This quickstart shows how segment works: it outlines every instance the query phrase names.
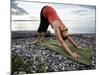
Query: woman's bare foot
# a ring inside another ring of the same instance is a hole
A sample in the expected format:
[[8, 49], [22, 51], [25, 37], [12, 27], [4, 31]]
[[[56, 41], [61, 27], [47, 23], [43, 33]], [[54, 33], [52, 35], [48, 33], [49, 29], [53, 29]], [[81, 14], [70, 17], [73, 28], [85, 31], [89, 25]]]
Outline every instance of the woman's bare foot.
[[42, 43], [46, 42], [45, 38], [41, 38], [40, 41]]
[[35, 43], [35, 44], [40, 42], [38, 41], [40, 40], [36, 40], [32, 42]]

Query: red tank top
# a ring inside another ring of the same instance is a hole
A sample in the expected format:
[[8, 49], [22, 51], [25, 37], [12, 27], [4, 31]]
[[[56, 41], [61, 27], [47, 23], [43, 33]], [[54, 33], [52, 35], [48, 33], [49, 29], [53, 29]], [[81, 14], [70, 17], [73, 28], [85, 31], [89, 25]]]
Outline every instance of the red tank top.
[[46, 17], [47, 17], [50, 24], [51, 24], [51, 26], [54, 21], [59, 20], [59, 21], [61, 24], [62, 26], [62, 23], [55, 10], [55, 9], [49, 6], [44, 6], [43, 12], [42, 12], [45, 18]]

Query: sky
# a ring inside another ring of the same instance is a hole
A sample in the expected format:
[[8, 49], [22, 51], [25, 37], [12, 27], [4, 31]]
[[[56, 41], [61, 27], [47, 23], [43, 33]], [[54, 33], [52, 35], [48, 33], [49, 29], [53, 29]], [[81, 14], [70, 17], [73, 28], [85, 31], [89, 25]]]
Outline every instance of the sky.
[[[30, 26], [27, 26], [29, 23], [30, 22], [26, 23], [26, 27], [24, 25], [21, 27], [20, 27], [22, 23], [21, 23], [19, 27], [18, 27], [17, 22], [16, 25], [13, 21], [12, 26], [12, 30], [14, 30], [15, 28], [15, 30], [19, 28], [20, 29], [24, 30], [23, 29], [25, 28], [32, 30], [32, 27], [36, 29], [38, 28], [39, 24], [40, 16], [40, 12], [43, 6], [48, 5], [53, 7], [56, 11], [60, 18], [67, 27], [69, 27], [70, 32], [73, 32], [71, 33], [76, 32], [76, 33], [83, 32], [91, 32], [95, 33], [95, 23], [96, 19], [95, 18], [96, 8], [95, 6], [87, 5], [79, 5], [67, 4], [53, 3], [49, 3], [33, 2], [26, 2], [14, 0], [12, 0], [12, 20], [32, 20], [37, 21], [39, 22], [34, 22], [34, 24], [33, 23], [32, 21], [30, 24], [31, 25], [33, 24], [33, 26], [28, 27]], [[52, 29], [49, 30], [53, 31]], [[17, 25], [17, 27], [15, 26]]]

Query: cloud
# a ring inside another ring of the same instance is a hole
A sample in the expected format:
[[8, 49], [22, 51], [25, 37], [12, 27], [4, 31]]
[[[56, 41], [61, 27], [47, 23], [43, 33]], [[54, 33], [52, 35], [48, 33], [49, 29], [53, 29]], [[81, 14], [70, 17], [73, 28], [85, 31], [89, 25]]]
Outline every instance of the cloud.
[[19, 7], [17, 2], [16, 1], [18, 0], [11, 0], [11, 4], [12, 12], [13, 15], [19, 15], [28, 14], [28, 12], [23, 9], [24, 8]]
[[88, 10], [83, 10], [85, 9], [81, 10], [75, 10], [71, 12], [72, 14], [83, 15], [90, 15], [86, 12], [88, 12]]
[[72, 14], [74, 14], [84, 16], [93, 15], [95, 12], [95, 6], [83, 5], [76, 5], [76, 9], [75, 7], [73, 11], [72, 9]]

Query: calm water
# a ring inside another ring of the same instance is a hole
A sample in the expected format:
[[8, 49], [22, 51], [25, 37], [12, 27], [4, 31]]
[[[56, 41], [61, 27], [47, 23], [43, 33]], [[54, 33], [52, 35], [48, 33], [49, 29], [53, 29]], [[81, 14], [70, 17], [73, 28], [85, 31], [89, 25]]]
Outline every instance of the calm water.
[[[65, 25], [69, 28], [69, 32], [72, 33], [95, 33], [95, 28], [96, 30], [95, 25], [96, 24], [90, 23], [82, 23], [80, 24], [76, 22], [72, 23], [72, 22], [63, 21]], [[11, 24], [12, 31], [26, 30], [37, 30], [39, 26], [39, 22], [41, 21], [12, 21], [12, 26]], [[51, 30], [49, 31], [54, 32], [52, 28], [51, 27], [50, 25], [48, 30]]]

